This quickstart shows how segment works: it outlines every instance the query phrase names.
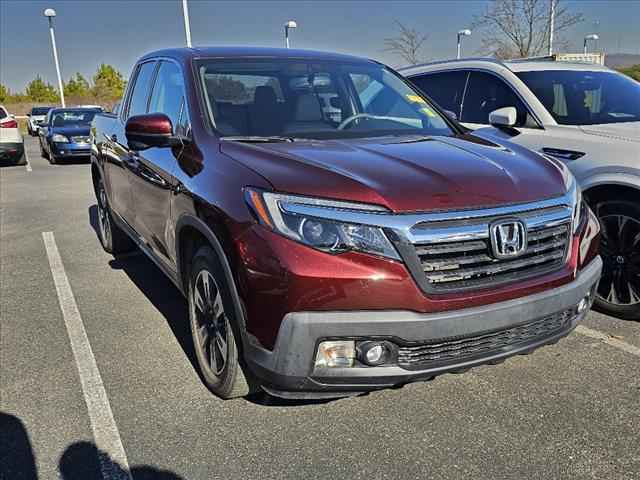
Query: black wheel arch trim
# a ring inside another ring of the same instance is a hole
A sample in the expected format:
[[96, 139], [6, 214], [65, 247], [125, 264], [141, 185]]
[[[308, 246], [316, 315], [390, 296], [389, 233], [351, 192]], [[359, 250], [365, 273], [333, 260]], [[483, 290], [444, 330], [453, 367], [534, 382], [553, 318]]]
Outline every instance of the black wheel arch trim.
[[176, 242], [175, 246], [176, 256], [176, 268], [178, 281], [180, 282], [182, 291], [186, 296], [188, 292], [187, 285], [184, 285], [184, 270], [182, 254], [181, 238], [180, 234], [183, 228], [190, 227], [195, 229], [204, 236], [214, 251], [219, 260], [231, 294], [235, 316], [242, 343], [242, 349], [246, 347], [248, 340], [245, 317], [240, 297], [229, 261], [220, 241], [217, 236], [207, 224], [199, 218], [190, 214], [184, 214], [178, 220], [176, 224], [175, 234]]

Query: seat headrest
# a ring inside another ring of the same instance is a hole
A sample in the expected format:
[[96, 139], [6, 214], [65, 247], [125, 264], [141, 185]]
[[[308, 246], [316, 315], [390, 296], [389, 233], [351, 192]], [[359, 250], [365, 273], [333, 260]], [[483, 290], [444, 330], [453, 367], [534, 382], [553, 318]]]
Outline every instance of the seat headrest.
[[254, 97], [254, 104], [264, 105], [267, 104], [277, 104], [277, 97], [275, 91], [271, 86], [266, 85], [256, 87]]
[[297, 101], [295, 116], [295, 121], [321, 121], [324, 119], [319, 101], [315, 95], [311, 93], [300, 94]]

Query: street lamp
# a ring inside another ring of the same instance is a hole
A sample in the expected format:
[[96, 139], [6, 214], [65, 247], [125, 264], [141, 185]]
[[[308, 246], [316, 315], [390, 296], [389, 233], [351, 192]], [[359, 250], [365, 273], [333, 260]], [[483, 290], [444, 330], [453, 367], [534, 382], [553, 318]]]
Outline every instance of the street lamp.
[[48, 20], [53, 52], [54, 60], [56, 69], [59, 91], [61, 102], [62, 108], [66, 107], [63, 89], [63, 86], [60, 68], [58, 56], [53, 25], [53, 19], [56, 15], [55, 10], [50, 8], [46, 8], [43, 13]]
[[589, 40], [593, 40], [595, 41], [599, 39], [599, 36], [596, 34], [589, 34], [584, 37], [584, 46], [583, 44], [584, 50], [584, 54], [587, 54], [587, 43]]
[[186, 40], [186, 44], [188, 48], [192, 48], [190, 25], [188, 7], [187, 0], [182, 0], [183, 14], [185, 30]]
[[457, 32], [457, 59], [461, 59], [461, 37], [468, 36], [470, 36], [472, 32], [471, 31], [470, 29], [464, 29]]
[[289, 20], [284, 24], [285, 40], [285, 46], [286, 48], [290, 48], [289, 35], [289, 29], [293, 29], [297, 28], [297, 24], [294, 20]]

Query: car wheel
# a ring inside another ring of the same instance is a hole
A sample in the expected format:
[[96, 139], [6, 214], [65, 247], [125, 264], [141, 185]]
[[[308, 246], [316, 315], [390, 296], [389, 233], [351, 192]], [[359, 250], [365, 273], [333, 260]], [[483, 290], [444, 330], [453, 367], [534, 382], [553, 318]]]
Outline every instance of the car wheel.
[[204, 246], [198, 250], [191, 263], [188, 296], [190, 326], [197, 360], [203, 380], [209, 389], [223, 400], [247, 395], [251, 390], [242, 365], [234, 328], [237, 324], [230, 292], [218, 258], [210, 247]]
[[601, 242], [600, 251], [603, 261], [603, 274], [598, 287], [594, 308], [603, 313], [629, 320], [640, 320], [640, 206], [633, 202], [621, 200], [603, 200], [595, 205], [595, 211], [601, 225]]
[[98, 231], [99, 238], [104, 250], [111, 254], [116, 255], [130, 251], [135, 248], [135, 244], [123, 230], [115, 223], [109, 206], [105, 188], [102, 179], [99, 179], [96, 191], [97, 195]]

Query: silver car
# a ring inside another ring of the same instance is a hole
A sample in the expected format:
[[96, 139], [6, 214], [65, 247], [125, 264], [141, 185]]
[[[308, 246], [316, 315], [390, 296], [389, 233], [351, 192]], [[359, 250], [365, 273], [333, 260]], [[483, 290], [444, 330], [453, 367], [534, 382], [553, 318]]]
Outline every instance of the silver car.
[[561, 160], [567, 164], [579, 181], [589, 204], [600, 219], [603, 238], [601, 252], [604, 262], [604, 270], [595, 305], [600, 311], [626, 319], [640, 320], [640, 83], [603, 66], [593, 64], [559, 62], [550, 57], [545, 59], [502, 61], [491, 59], [467, 59], [438, 62], [401, 69], [402, 73], [447, 111], [480, 136], [509, 140]]

